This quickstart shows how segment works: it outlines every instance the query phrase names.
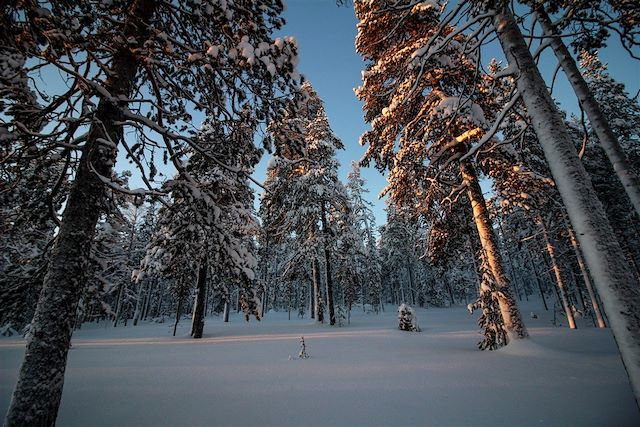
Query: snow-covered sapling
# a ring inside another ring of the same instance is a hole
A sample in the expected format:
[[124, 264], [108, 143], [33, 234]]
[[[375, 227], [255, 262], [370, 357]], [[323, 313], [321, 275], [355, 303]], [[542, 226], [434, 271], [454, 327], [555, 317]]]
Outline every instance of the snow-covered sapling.
[[304, 338], [302, 335], [300, 338], [300, 349], [299, 356], [297, 356], [301, 359], [305, 359], [311, 357], [307, 354], [306, 350], [306, 346], [305, 343]]
[[403, 303], [398, 307], [399, 330], [420, 332], [420, 329], [418, 325], [417, 317], [413, 309], [409, 306]]

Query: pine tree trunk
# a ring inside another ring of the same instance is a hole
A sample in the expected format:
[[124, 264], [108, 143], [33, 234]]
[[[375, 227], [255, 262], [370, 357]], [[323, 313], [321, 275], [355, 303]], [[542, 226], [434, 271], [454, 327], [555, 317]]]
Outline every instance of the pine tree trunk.
[[538, 276], [538, 271], [532, 259], [530, 252], [528, 250], [527, 255], [527, 259], [532, 269], [537, 286], [544, 305], [545, 311], [548, 311], [548, 306], [546, 301], [545, 296], [540, 280]]
[[[578, 282], [572, 267], [569, 271], [574, 285], [577, 293], [576, 299], [580, 306], [579, 309], [582, 311], [583, 315], [587, 313], [588, 309], [582, 289], [582, 286]], [[591, 315], [595, 327], [596, 327], [595, 316]]]
[[505, 6], [493, 19], [499, 41], [510, 65], [517, 66], [520, 71], [517, 81], [517, 86], [532, 121], [533, 127], [541, 143], [552, 174], [565, 206], [583, 252], [588, 269], [591, 273], [609, 319], [609, 324], [619, 348], [633, 388], [637, 402], [640, 406], [640, 287], [626, 264], [619, 261], [625, 256], [614, 238], [614, 234], [603, 209], [594, 191], [587, 173], [581, 163], [561, 115], [550, 95], [511, 12]]
[[324, 322], [324, 316], [322, 304], [321, 284], [320, 273], [320, 268], [318, 263], [317, 256], [313, 258], [312, 265], [313, 284], [314, 290], [315, 317], [318, 322]]
[[411, 302], [415, 307], [416, 302], [414, 284], [414, 274], [413, 269], [411, 263], [409, 259], [407, 259], [407, 269], [409, 280], [410, 292], [411, 298]]
[[551, 261], [551, 266], [555, 276], [557, 286], [559, 290], [560, 299], [568, 321], [569, 326], [571, 329], [575, 329], [576, 325], [573, 313], [569, 303], [566, 286], [557, 259], [555, 252], [555, 248], [551, 242], [548, 233], [544, 220], [540, 219], [547, 252]]
[[460, 165], [460, 170], [467, 185], [467, 191], [473, 213], [473, 219], [475, 223], [482, 248], [486, 255], [489, 266], [498, 286], [500, 295], [498, 299], [501, 313], [509, 336], [513, 338], [523, 338], [528, 336], [527, 331], [521, 317], [519, 309], [513, 295], [509, 282], [505, 273], [496, 239], [483, 195], [473, 166], [464, 160]]
[[[116, 155], [116, 150], [101, 144], [100, 139], [112, 140], [116, 144], [122, 137], [121, 115], [120, 108], [126, 105], [117, 105], [107, 99], [100, 99], [80, 160], [74, 181], [67, 200], [59, 232], [53, 249], [33, 320], [25, 355], [9, 409], [5, 419], [5, 426], [34, 425], [50, 426], [55, 424], [63, 387], [66, 363], [76, 309], [86, 278], [85, 274], [91, 246], [104, 197], [103, 184], [90, 168], [109, 178]], [[137, 72], [139, 60], [128, 46], [118, 47], [110, 66], [110, 73], [103, 87], [114, 97], [129, 98]], [[136, 0], [129, 8], [129, 16], [125, 19], [124, 30], [125, 40], [130, 36], [141, 47], [148, 37], [148, 27], [138, 24], [148, 22], [156, 9], [156, 2], [149, 0]]]
[[193, 311], [192, 322], [191, 336], [196, 339], [202, 338], [204, 327], [205, 304], [206, 296], [206, 281], [208, 264], [205, 256], [199, 267], [196, 289], [196, 293]]
[[[315, 288], [315, 277], [314, 277], [310, 286], [310, 318], [315, 319], [315, 301], [316, 297]], [[313, 261], [312, 263], [312, 274], [315, 274], [315, 268], [313, 265]]]
[[640, 215], [640, 180], [633, 170], [625, 153], [618, 141], [601, 109], [599, 104], [594, 97], [571, 54], [553, 26], [549, 17], [542, 7], [537, 9], [539, 23], [557, 58], [580, 103], [588, 118], [601, 146], [605, 152], [615, 172], [622, 184], [637, 214]]
[[450, 299], [450, 305], [451, 307], [455, 305], [455, 301], [452, 287], [450, 281], [450, 280], [447, 275], [447, 277], [445, 279], [445, 283]]
[[180, 296], [178, 300], [176, 311], [176, 317], [173, 330], [173, 336], [177, 335], [176, 334], [177, 328], [182, 312], [182, 306], [184, 297]]
[[264, 262], [263, 288], [263, 294], [261, 302], [261, 318], [267, 313], [268, 293], [269, 269], [269, 246], [270, 244], [268, 236], [266, 236], [265, 241], [265, 256], [266, 262]]
[[321, 219], [324, 237], [324, 251], [326, 267], [326, 275], [327, 297], [330, 325], [335, 325], [336, 321], [333, 293], [333, 280], [330, 259], [330, 252], [328, 247], [331, 236], [328, 227], [324, 203], [322, 203], [321, 214]]
[[466, 236], [467, 243], [469, 246], [470, 257], [472, 261], [474, 273], [476, 280], [476, 299], [480, 298], [481, 291], [481, 287], [482, 279], [480, 273], [479, 267], [476, 259], [476, 255], [478, 252], [477, 248], [474, 248], [474, 243], [471, 239], [470, 235], [471, 231], [471, 228], [468, 228], [468, 232]]
[[149, 289], [147, 294], [147, 298], [145, 306], [143, 313], [143, 320], [146, 320], [148, 316], [151, 309], [152, 303], [152, 298], [154, 294], [155, 288], [157, 284], [157, 280], [155, 277], [151, 282], [149, 286]]
[[229, 316], [230, 308], [229, 299], [230, 298], [226, 297], [224, 302], [223, 315], [223, 322], [228, 323], [229, 321]]
[[[518, 286], [518, 282], [514, 272], [513, 266], [511, 262], [511, 258], [508, 250], [504, 244], [505, 253], [508, 259], [506, 263], [503, 260], [503, 263], [508, 271], [508, 277], [511, 277], [512, 281], [511, 282], [512, 287], [515, 292], [517, 298], [521, 303], [522, 299]], [[505, 234], [503, 229], [502, 224], [499, 218], [496, 218], [497, 225], [503, 240], [506, 240]]]
[[116, 304], [116, 311], [114, 316], [113, 327], [117, 327], [122, 308], [122, 305], [123, 295], [125, 292], [125, 283], [123, 282], [119, 285], [118, 290]]
[[[640, 280], [640, 273], [634, 252], [631, 248], [630, 242], [626, 236], [623, 235], [618, 237], [618, 240], [620, 243], [632, 270], [639, 282]], [[634, 237], [639, 236], [636, 233]]]
[[584, 260], [576, 239], [573, 229], [568, 225], [567, 228], [572, 246], [576, 255], [577, 260], [585, 285], [587, 289], [594, 313], [595, 313], [598, 328], [606, 328], [606, 326], [596, 295], [595, 291], [584, 262]]
[[134, 317], [133, 326], [137, 326], [139, 319], [141, 315], [141, 312], [144, 307], [145, 282], [143, 282], [138, 284], [138, 291], [136, 297], [136, 303], [134, 313]]
[[517, 276], [516, 275], [513, 268], [509, 262], [507, 262], [507, 264], [509, 272], [509, 276], [512, 278], [513, 288], [515, 291], [517, 299], [521, 302], [522, 301], [522, 297], [518, 284]]

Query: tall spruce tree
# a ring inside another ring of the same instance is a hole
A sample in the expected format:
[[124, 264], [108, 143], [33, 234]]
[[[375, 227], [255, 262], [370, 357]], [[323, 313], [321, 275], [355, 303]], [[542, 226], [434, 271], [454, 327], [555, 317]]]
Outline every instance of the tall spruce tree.
[[335, 272], [331, 265], [335, 247], [336, 233], [332, 226], [332, 212], [348, 209], [347, 192], [338, 178], [338, 163], [335, 152], [344, 146], [332, 131], [321, 100], [308, 81], [302, 87], [303, 101], [299, 109], [290, 111], [282, 123], [274, 122], [272, 129], [275, 141], [290, 140], [302, 141], [299, 150], [280, 151], [271, 161], [265, 186], [267, 190], [262, 199], [263, 218], [270, 240], [279, 241], [293, 235], [296, 242], [296, 248], [288, 262], [298, 263], [303, 259], [311, 259], [313, 273], [315, 312], [316, 320], [323, 321], [319, 258], [324, 261], [329, 321], [331, 325], [335, 325], [335, 315], [333, 289], [333, 276]]

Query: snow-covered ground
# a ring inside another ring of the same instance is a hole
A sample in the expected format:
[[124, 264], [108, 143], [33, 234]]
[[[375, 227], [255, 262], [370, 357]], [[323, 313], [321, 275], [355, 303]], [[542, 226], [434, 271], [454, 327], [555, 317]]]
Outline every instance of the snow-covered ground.
[[[525, 304], [523, 314], [535, 310], [539, 319], [526, 318], [531, 337], [494, 352], [476, 350], [479, 337], [475, 315], [471, 316], [462, 308], [417, 310], [421, 333], [399, 332], [395, 312], [389, 311], [378, 316], [355, 310], [351, 325], [341, 328], [318, 325], [308, 319], [287, 321], [287, 313], [269, 313], [262, 322], [246, 323], [236, 314], [227, 325], [218, 318], [207, 318], [204, 339], [195, 340], [188, 338], [188, 320], [182, 321], [176, 337], [171, 337], [171, 323], [148, 323], [128, 328], [87, 325], [74, 334], [58, 421], [58, 426], [211, 426], [215, 425], [290, 426], [439, 426], [488, 425], [511, 426], [640, 426], [640, 416], [610, 331], [587, 328], [572, 330], [551, 326], [548, 314]], [[24, 342], [14, 338], [0, 339], [0, 413], [5, 414], [24, 349]], [[300, 335], [305, 337], [309, 359], [297, 359]]]

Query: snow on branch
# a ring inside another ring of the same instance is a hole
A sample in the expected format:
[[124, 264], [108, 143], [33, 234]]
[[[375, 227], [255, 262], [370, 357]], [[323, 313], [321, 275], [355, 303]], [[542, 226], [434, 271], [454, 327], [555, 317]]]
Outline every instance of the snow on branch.
[[501, 125], [506, 116], [519, 100], [521, 95], [518, 91], [514, 89], [514, 94], [511, 99], [499, 114], [493, 124], [491, 128], [467, 153], [460, 158], [461, 161], [463, 161], [474, 155], [482, 145], [483, 145], [495, 136]]

